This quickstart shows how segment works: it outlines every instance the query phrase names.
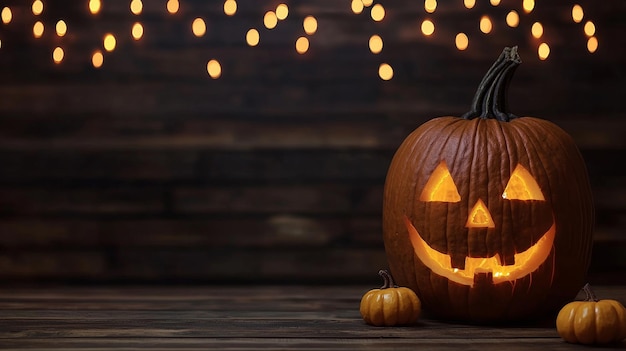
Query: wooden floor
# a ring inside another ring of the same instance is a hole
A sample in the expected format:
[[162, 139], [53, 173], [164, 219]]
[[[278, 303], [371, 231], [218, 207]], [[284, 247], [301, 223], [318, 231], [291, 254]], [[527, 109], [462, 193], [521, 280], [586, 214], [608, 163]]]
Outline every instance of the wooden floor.
[[[481, 327], [443, 323], [423, 318], [418, 325], [407, 327], [380, 328], [366, 325], [360, 317], [358, 309], [360, 298], [369, 288], [360, 286], [320, 286], [154, 287], [125, 287], [2, 288], [0, 292], [0, 349], [77, 350], [113, 349], [120, 350], [194, 350], [198, 349], [233, 350], [351, 350], [355, 349], [380, 350], [496, 350], [583, 350], [583, 346], [567, 344], [560, 339], [551, 321], [534, 325], [514, 327]], [[611, 298], [626, 303], [626, 287], [604, 286], [595, 288], [596, 293], [603, 298]], [[626, 343], [614, 346], [618, 349], [626, 349]]]

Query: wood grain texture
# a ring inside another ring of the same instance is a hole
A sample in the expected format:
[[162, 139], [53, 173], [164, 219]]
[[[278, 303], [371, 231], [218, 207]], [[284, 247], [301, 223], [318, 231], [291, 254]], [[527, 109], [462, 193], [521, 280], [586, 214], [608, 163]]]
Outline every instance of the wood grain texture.
[[[475, 326], [438, 321], [423, 316], [416, 325], [405, 327], [374, 327], [366, 325], [359, 315], [358, 306], [361, 296], [371, 287], [365, 286], [308, 286], [252, 285], [248, 286], [193, 286], [169, 287], [157, 286], [97, 287], [61, 287], [41, 289], [20, 288], [0, 291], [0, 347], [5, 350], [26, 349], [56, 350], [93, 349], [102, 347], [119, 350], [142, 349], [171, 350], [196, 349], [276, 350], [285, 348], [303, 350], [374, 348], [381, 350], [412, 350], [417, 347], [438, 350], [447, 350], [467, 347], [485, 350], [500, 349], [504, 346], [513, 350], [540, 348], [544, 350], [576, 350], [579, 346], [566, 343], [559, 338], [552, 319], [548, 319], [507, 326]], [[612, 298], [625, 303], [626, 293], [623, 287], [600, 287], [595, 288], [598, 295]], [[625, 348], [626, 344], [614, 345], [618, 349]]]

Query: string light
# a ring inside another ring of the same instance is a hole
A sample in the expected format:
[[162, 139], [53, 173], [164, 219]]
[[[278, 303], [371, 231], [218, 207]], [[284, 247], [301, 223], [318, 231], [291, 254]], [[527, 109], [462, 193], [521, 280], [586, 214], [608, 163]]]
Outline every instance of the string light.
[[52, 58], [53, 56], [53, 61], [57, 64], [61, 63], [64, 57], [64, 50], [60, 47], [56, 47], [53, 51]]
[[474, 0], [464, 0], [464, 5], [467, 9], [471, 9], [472, 8], [475, 6], [475, 2], [477, 2]]
[[234, 16], [237, 10], [237, 2], [234, 0], [227, 0], [224, 2], [223, 9], [225, 14], [229, 16]]
[[535, 5], [535, 1], [533, 0], [524, 0], [523, 3], [523, 8], [526, 13], [529, 13], [533, 11]]
[[38, 21], [34, 23], [33, 28], [33, 34], [35, 38], [41, 38], [44, 32], [44, 28], [45, 30], [43, 23], [40, 21]]
[[275, 28], [278, 22], [278, 19], [274, 11], [268, 11], [264, 16], [263, 20], [264, 24], [267, 29], [271, 29]]
[[506, 18], [506, 22], [508, 26], [514, 28], [518, 26], [519, 24], [519, 15], [515, 10], [511, 10], [507, 15]]
[[3, 23], [6, 24], [10, 23], [12, 19], [12, 12], [10, 8], [8, 7], [4, 7], [1, 12], [0, 16], [2, 20]]
[[385, 11], [384, 7], [380, 4], [377, 4], [372, 7], [371, 12], [371, 17], [374, 21], [379, 22], [383, 20], [385, 16]]
[[581, 6], [577, 4], [572, 7], [572, 18], [575, 23], [580, 23], [584, 17], [584, 12]]
[[467, 49], [469, 42], [467, 35], [464, 33], [458, 33], [455, 38], [455, 44], [458, 50], [462, 51]]
[[482, 32], [486, 34], [490, 33], [493, 27], [492, 22], [488, 16], [482, 16], [480, 20], [479, 27], [481, 31]]
[[143, 25], [141, 23], [137, 22], [133, 25], [131, 32], [132, 36], [134, 40], [139, 40], [143, 37], [144, 31]]
[[308, 51], [309, 47], [309, 40], [305, 37], [299, 37], [296, 41], [295, 45], [296, 51], [297, 53], [302, 54], [306, 53]]
[[99, 0], [90, 0], [89, 3], [89, 9], [90, 13], [95, 14], [99, 13], [99, 12], [101, 9], [101, 1]]
[[383, 63], [379, 65], [379, 67], [378, 71], [380, 79], [387, 81], [392, 79], [393, 77], [393, 69], [390, 65], [386, 63]]
[[63, 37], [66, 34], [67, 30], [67, 25], [63, 20], [59, 20], [56, 24], [56, 32], [59, 37]]
[[437, 1], [435, 0], [425, 0], [424, 4], [424, 8], [427, 13], [434, 13], [436, 9], [437, 5]]
[[287, 5], [285, 4], [279, 4], [277, 7], [275, 12], [278, 19], [279, 20], [283, 20], [287, 18], [289, 13], [289, 9]]
[[98, 50], [93, 53], [91, 61], [92, 61], [92, 65], [96, 68], [100, 68], [103, 64], [103, 59], [104, 59], [103, 55], [101, 51]]
[[32, 13], [35, 15], [39, 15], [43, 12], [44, 6], [43, 2], [40, 0], [35, 0], [32, 4]]
[[318, 23], [315, 17], [311, 16], [308, 16], [304, 19], [303, 24], [303, 28], [306, 34], [310, 35], [314, 34], [317, 30], [318, 26]]
[[116, 39], [114, 35], [109, 33], [105, 35], [103, 41], [103, 46], [106, 51], [110, 52], [114, 50], [116, 46]]
[[352, 0], [351, 3], [351, 9], [354, 14], [361, 14], [364, 8], [363, 2], [360, 0]]
[[383, 43], [382, 38], [378, 35], [372, 35], [369, 40], [369, 48], [372, 53], [377, 54], [381, 52], [383, 47]]
[[140, 15], [142, 12], [143, 8], [143, 4], [141, 0], [132, 0], [130, 4], [130, 8], [131, 12], [135, 15]]
[[434, 23], [430, 20], [426, 19], [428, 20], [424, 20], [421, 25], [421, 30], [424, 35], [429, 36], [433, 34], [435, 30], [435, 28]]
[[222, 69], [220, 64], [219, 61], [215, 60], [216, 59], [211, 59], [207, 64], [207, 71], [209, 75], [211, 78], [216, 79], [220, 77], [222, 72]]
[[171, 14], [174, 14], [178, 12], [179, 8], [179, 1], [177, 0], [168, 0], [166, 7], [167, 11]]
[[195, 36], [198, 37], [205, 35], [206, 31], [206, 26], [205, 21], [201, 18], [196, 18], [192, 23], [192, 31]]
[[253, 28], [251, 30], [250, 28], [246, 34], [246, 41], [249, 46], [254, 46], [258, 45], [260, 40], [260, 36], [258, 30], [257, 30]]

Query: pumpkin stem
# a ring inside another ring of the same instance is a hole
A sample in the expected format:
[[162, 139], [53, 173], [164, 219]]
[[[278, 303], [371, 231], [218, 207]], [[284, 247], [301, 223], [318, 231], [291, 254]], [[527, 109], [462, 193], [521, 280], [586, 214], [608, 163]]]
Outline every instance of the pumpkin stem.
[[582, 289], [585, 292], [586, 296], [585, 301], [592, 301], [596, 302], [599, 301], [591, 288], [589, 283], [586, 283]]
[[478, 117], [486, 119], [496, 119], [500, 121], [508, 121], [518, 117], [508, 111], [507, 96], [508, 87], [515, 71], [521, 62], [518, 52], [517, 46], [511, 48], [506, 47], [495, 62], [488, 71], [481, 81], [472, 101], [471, 110], [463, 115], [462, 118], [467, 119], [473, 119]]
[[388, 288], [397, 287], [391, 275], [387, 270], [382, 270], [381, 268], [378, 273], [383, 279], [384, 281], [383, 286], [379, 289], [384, 289]]

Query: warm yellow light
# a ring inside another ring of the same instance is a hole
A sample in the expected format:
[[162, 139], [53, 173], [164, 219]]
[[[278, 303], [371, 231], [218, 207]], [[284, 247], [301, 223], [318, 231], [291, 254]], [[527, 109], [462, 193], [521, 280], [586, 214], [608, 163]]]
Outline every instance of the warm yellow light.
[[475, 6], [475, 2], [477, 1], [473, 0], [464, 0], [464, 6], [469, 9], [473, 8]]
[[540, 187], [528, 170], [521, 165], [517, 165], [510, 177], [508, 182], [502, 195], [502, 198], [512, 200], [538, 200], [543, 201], [545, 199]]
[[205, 35], [206, 31], [206, 26], [205, 21], [201, 18], [196, 18], [192, 23], [192, 31], [195, 36], [198, 37]]
[[40, 0], [34, 0], [32, 4], [32, 13], [35, 15], [39, 15], [43, 12], [44, 6], [43, 2]]
[[89, 3], [89, 9], [90, 13], [95, 14], [99, 13], [99, 12], [101, 8], [101, 1], [99, 0], [90, 0]]
[[497, 6], [499, 5], [501, 1], [499, 0], [490, 0], [491, 5], [493, 6]]
[[523, 5], [522, 5], [525, 12], [528, 13], [532, 12], [535, 6], [535, 1], [533, 0], [523, 0]]
[[378, 75], [379, 74], [380, 79], [387, 81], [392, 79], [393, 77], [393, 69], [390, 65], [386, 63], [383, 63], [379, 65]]
[[56, 32], [59, 37], [63, 37], [67, 32], [67, 27], [66, 23], [62, 20], [59, 20], [56, 24]]
[[313, 34], [317, 31], [318, 27], [318, 23], [315, 17], [311, 16], [308, 16], [304, 19], [303, 24], [303, 28], [305, 32], [309, 35]]
[[425, 0], [424, 4], [424, 8], [426, 12], [430, 13], [434, 13], [436, 9], [437, 5], [437, 1], [435, 0]]
[[584, 17], [584, 13], [583, 8], [579, 5], [577, 4], [572, 7], [572, 18], [574, 22], [579, 23], [581, 22]]
[[257, 30], [253, 28], [251, 30], [250, 28], [246, 34], [246, 41], [249, 46], [254, 46], [258, 45], [260, 40], [260, 36], [258, 30]]
[[287, 18], [289, 13], [289, 9], [287, 5], [285, 4], [279, 4], [276, 9], [276, 15], [279, 20], [283, 20]]
[[589, 38], [587, 42], [587, 48], [590, 53], [594, 53], [597, 49], [599, 44], [597, 38], [592, 36], [592, 37]]
[[6, 24], [10, 23], [12, 19], [12, 12], [10, 8], [8, 7], [4, 7], [1, 12], [1, 16], [0, 14], [3, 23]]
[[470, 211], [468, 217], [466, 224], [466, 228], [495, 228], [495, 224], [489, 211], [483, 201], [479, 199]]
[[114, 50], [116, 46], [116, 39], [114, 35], [109, 33], [104, 36], [103, 42], [103, 46], [106, 51], [110, 52]]
[[481, 31], [482, 32], [486, 34], [491, 32], [492, 28], [493, 27], [492, 22], [488, 16], [482, 16], [480, 20], [479, 27]]
[[271, 29], [275, 28], [278, 22], [278, 19], [274, 11], [269, 11], [265, 13], [263, 21], [265, 26], [267, 29]]
[[590, 37], [594, 35], [596, 29], [594, 23], [591, 21], [587, 21], [584, 26], [584, 31], [586, 35]]
[[548, 57], [550, 53], [550, 49], [547, 43], [541, 43], [538, 48], [538, 56], [540, 59], [541, 60], [546, 60]]
[[503, 265], [501, 256], [497, 254], [491, 257], [466, 257], [464, 268], [453, 268], [451, 264], [451, 256], [440, 252], [432, 248], [422, 238], [408, 218], [404, 216], [405, 225], [408, 231], [410, 240], [416, 255], [422, 263], [428, 267], [432, 272], [462, 285], [473, 286], [476, 273], [491, 272], [493, 283], [497, 284], [516, 280], [526, 276], [535, 271], [546, 261], [552, 252], [556, 229], [555, 222], [533, 246], [522, 252], [514, 254], [514, 264]]
[[363, 5], [366, 7], [368, 7], [372, 5], [373, 4], [373, 0], [361, 0]]
[[427, 19], [428, 20], [424, 20], [421, 25], [421, 30], [424, 35], [429, 36], [433, 34], [435, 30], [435, 26], [433, 22], [432, 21]]
[[91, 61], [92, 61], [92, 65], [96, 68], [100, 68], [103, 64], [103, 57], [104, 59], [102, 52], [98, 50], [93, 53]]
[[377, 54], [381, 52], [383, 47], [383, 43], [382, 38], [378, 35], [372, 35], [369, 40], [369, 48], [372, 53]]
[[380, 4], [377, 4], [372, 7], [371, 12], [371, 17], [374, 21], [379, 22], [383, 20], [385, 16], [385, 11], [384, 7]]
[[134, 40], [139, 40], [143, 37], [144, 31], [143, 25], [141, 23], [137, 22], [133, 25], [131, 32], [132, 36]]
[[511, 10], [507, 15], [506, 18], [506, 22], [508, 26], [513, 28], [518, 26], [519, 24], [519, 15], [515, 10]]
[[229, 16], [234, 16], [237, 10], [237, 2], [234, 0], [227, 0], [224, 2], [223, 9], [225, 14]]
[[179, 8], [179, 1], [177, 0], [168, 0], [166, 6], [167, 11], [171, 14], [174, 14], [178, 12]]
[[222, 69], [220, 64], [217, 60], [213, 59], [211, 59], [207, 64], [207, 71], [210, 77], [214, 79], [216, 79], [220, 77], [222, 72]]
[[544, 32], [542, 24], [538, 22], [536, 22], [532, 25], [531, 29], [531, 33], [534, 38], [541, 38]]
[[41, 21], [37, 21], [33, 26], [33, 34], [35, 38], [39, 38], [43, 35], [44, 31], [44, 26], [42, 22]]
[[140, 15], [142, 12], [143, 8], [143, 4], [141, 0], [132, 0], [130, 4], [130, 9], [132, 13], [136, 15]]
[[363, 2], [360, 0], [352, 0], [351, 3], [351, 8], [352, 12], [356, 14], [360, 14], [363, 10], [364, 8]]
[[307, 52], [309, 48], [309, 40], [305, 37], [300, 37], [296, 40], [295, 49], [296, 47], [296, 52], [300, 54], [303, 54]]
[[61, 63], [64, 57], [64, 52], [62, 48], [60, 47], [56, 47], [53, 51], [52, 58], [53, 56], [53, 61], [57, 64]]
[[427, 202], [459, 202], [461, 199], [456, 186], [448, 169], [445, 161], [441, 161], [432, 173], [422, 191], [419, 200]]
[[458, 33], [455, 38], [455, 44], [457, 48], [457, 49], [462, 51], [467, 49], [469, 42], [467, 35], [463, 33]]

